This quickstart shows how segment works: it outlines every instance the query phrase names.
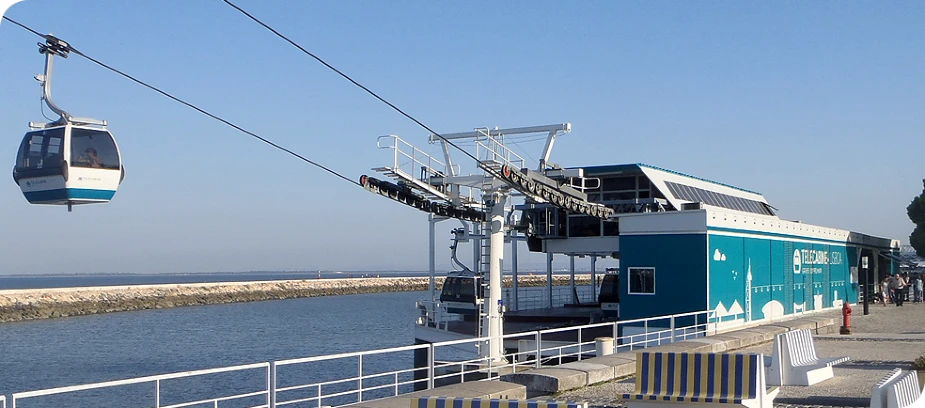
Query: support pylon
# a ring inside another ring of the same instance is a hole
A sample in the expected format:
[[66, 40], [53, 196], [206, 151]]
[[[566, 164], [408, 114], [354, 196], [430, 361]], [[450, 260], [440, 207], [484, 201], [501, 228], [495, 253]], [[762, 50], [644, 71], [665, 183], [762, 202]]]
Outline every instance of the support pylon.
[[488, 297], [483, 304], [483, 308], [482, 333], [488, 337], [487, 347], [480, 347], [480, 357], [490, 357], [493, 361], [506, 362], [504, 355], [503, 340], [500, 338], [503, 334], [502, 272], [502, 267], [504, 248], [504, 208], [507, 196], [502, 192], [493, 192], [487, 203], [490, 208], [490, 230], [482, 233], [490, 233], [490, 255], [489, 270], [486, 271], [489, 284]]

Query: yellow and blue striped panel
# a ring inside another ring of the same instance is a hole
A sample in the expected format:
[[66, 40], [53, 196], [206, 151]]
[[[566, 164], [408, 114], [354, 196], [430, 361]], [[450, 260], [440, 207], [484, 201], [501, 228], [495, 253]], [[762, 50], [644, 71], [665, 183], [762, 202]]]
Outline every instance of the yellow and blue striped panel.
[[517, 400], [450, 397], [441, 396], [439, 397], [421, 397], [411, 399], [411, 408], [587, 408], [587, 403], [573, 403], [551, 400], [546, 401], [536, 400]]
[[762, 366], [760, 355], [751, 354], [680, 353], [662, 352], [643, 352], [637, 354], [636, 387], [635, 393], [623, 395], [623, 399], [703, 402], [712, 403], [740, 403], [744, 399], [756, 398], [758, 393], [757, 387], [758, 371]]

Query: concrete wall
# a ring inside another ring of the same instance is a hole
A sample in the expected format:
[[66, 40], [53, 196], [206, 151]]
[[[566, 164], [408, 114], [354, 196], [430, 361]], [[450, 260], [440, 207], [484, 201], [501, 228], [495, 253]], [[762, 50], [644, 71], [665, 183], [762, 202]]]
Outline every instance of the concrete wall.
[[[0, 322], [7, 322], [114, 312], [187, 306], [310, 297], [370, 293], [414, 291], [424, 291], [428, 289], [429, 278], [357, 278], [351, 279], [290, 280], [286, 281], [202, 283], [42, 289], [0, 290]], [[518, 283], [522, 286], [546, 286], [545, 276], [519, 276]], [[568, 285], [569, 276], [557, 275], [553, 277], [553, 285]], [[581, 284], [590, 284], [590, 276], [576, 276], [576, 283]], [[438, 277], [437, 284], [438, 290], [443, 279]], [[510, 286], [510, 278], [506, 278], [505, 286]]]

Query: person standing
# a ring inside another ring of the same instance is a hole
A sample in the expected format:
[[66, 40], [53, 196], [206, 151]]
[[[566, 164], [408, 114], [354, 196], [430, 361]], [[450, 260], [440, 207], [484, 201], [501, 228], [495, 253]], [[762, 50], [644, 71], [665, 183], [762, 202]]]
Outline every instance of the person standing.
[[923, 301], [922, 296], [923, 298], [923, 283], [921, 275], [916, 275], [914, 282], [914, 303], [919, 303]]
[[902, 306], [903, 302], [903, 290], [908, 291], [905, 281], [899, 273], [896, 273], [890, 281], [890, 285], [891, 293], [893, 300], [894, 304], [898, 307]]

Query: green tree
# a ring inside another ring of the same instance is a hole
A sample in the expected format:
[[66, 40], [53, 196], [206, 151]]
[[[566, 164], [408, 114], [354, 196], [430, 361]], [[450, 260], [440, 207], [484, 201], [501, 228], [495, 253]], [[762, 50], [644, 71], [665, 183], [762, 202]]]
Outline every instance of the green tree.
[[916, 226], [910, 236], [910, 245], [915, 249], [918, 256], [925, 257], [925, 179], [923, 179], [923, 190], [922, 194], [914, 198], [907, 208], [907, 213], [909, 217]]

